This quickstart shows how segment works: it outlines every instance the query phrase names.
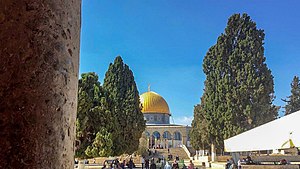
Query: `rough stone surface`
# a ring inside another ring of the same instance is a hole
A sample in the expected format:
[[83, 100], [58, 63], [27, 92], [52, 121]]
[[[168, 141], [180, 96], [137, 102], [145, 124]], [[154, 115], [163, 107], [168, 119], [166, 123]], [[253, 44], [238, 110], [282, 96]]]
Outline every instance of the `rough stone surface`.
[[10, 169], [11, 168], [24, 169], [28, 168], [33, 169], [44, 169], [73, 168], [75, 125], [77, 101], [77, 91], [78, 73], [81, 0], [0, 0], [0, 7], [0, 91], [0, 168]]

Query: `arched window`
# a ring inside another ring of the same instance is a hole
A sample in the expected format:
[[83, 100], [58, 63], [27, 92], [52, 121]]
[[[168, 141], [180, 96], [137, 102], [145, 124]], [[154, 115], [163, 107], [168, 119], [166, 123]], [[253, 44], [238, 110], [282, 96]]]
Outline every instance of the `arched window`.
[[147, 139], [148, 138], [150, 137], [150, 133], [147, 131], [144, 132], [144, 133]]
[[174, 140], [181, 140], [181, 133], [177, 131], [175, 132], [174, 133]]
[[160, 139], [160, 133], [158, 131], [154, 131], [156, 132], [153, 132], [153, 137], [157, 139]]
[[163, 134], [163, 138], [169, 140], [171, 140], [171, 133], [169, 131], [165, 131]]

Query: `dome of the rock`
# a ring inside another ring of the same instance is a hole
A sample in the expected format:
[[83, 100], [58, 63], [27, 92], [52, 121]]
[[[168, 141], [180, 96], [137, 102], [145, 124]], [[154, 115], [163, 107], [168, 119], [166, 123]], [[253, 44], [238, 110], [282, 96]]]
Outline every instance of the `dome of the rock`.
[[151, 91], [149, 91], [144, 93], [140, 96], [140, 100], [142, 105], [142, 111], [143, 113], [147, 113], [170, 114], [169, 107], [167, 103], [163, 97], [156, 93]]
[[144, 118], [146, 122], [146, 129], [144, 133], [145, 138], [146, 136], [148, 148], [159, 148], [157, 149], [166, 148], [180, 148], [180, 145], [185, 145], [188, 147], [190, 146], [188, 134], [191, 128], [188, 126], [175, 124], [171, 124], [170, 121], [171, 113], [168, 104], [164, 98], [160, 95], [150, 90], [150, 85], [148, 88], [148, 92], [143, 93], [140, 97], [141, 107], [142, 105], [142, 111]]

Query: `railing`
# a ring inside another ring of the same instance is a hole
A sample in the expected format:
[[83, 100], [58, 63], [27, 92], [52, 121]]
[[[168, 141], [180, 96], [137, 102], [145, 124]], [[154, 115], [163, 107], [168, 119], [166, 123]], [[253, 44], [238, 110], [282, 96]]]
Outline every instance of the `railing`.
[[189, 158], [191, 158], [191, 154], [188, 149], [184, 144], [179, 145], [182, 147], [187, 154]]

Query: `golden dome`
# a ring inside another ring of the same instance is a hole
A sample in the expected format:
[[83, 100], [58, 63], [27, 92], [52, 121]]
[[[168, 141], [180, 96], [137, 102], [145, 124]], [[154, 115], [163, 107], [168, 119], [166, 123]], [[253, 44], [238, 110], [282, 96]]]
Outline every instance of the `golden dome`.
[[156, 93], [151, 91], [149, 91], [144, 93], [140, 96], [140, 100], [142, 104], [142, 113], [159, 113], [170, 114], [169, 107], [167, 103], [163, 97]]

